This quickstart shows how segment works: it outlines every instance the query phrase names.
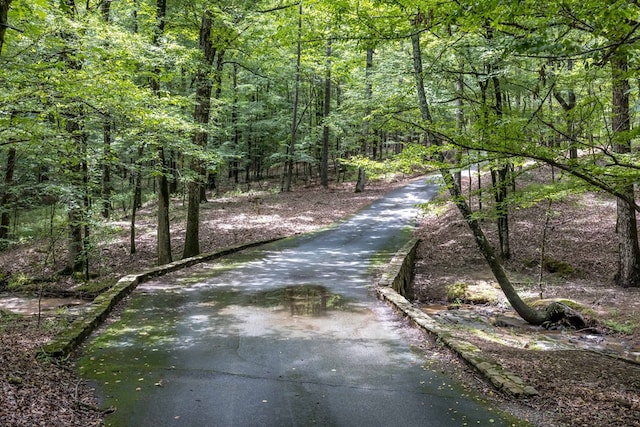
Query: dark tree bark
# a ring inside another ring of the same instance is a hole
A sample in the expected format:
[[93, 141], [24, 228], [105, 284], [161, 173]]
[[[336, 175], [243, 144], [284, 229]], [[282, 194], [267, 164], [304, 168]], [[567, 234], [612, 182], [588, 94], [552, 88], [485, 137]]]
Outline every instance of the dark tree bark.
[[112, 130], [112, 123], [110, 117], [104, 119], [103, 128], [103, 133], [104, 147], [102, 171], [102, 215], [105, 219], [109, 219], [111, 208], [111, 195], [112, 191], [111, 174], [111, 158], [113, 153], [111, 148]]
[[140, 146], [138, 149], [138, 156], [136, 162], [135, 169], [132, 173], [134, 187], [134, 191], [132, 201], [132, 208], [130, 228], [130, 254], [136, 253], [136, 220], [137, 210], [142, 206], [142, 184], [141, 161], [144, 150], [144, 146]]
[[110, 22], [110, 13], [111, 1], [113, 0], [102, 0], [100, 4], [100, 8], [103, 19], [106, 22]]
[[[616, 229], [618, 236], [619, 255], [618, 262], [618, 270], [615, 277], [617, 285], [624, 287], [640, 287], [640, 255], [635, 208], [625, 200], [617, 198], [617, 220]], [[630, 87], [628, 79], [628, 59], [624, 49], [620, 49], [611, 59], [612, 77], [612, 123], [614, 139], [614, 149], [616, 153], [624, 154], [631, 152], [631, 143], [629, 135], [630, 126], [629, 105], [629, 97]], [[621, 191], [625, 194], [628, 200], [635, 200], [634, 184], [627, 184]]]
[[[213, 86], [213, 81], [209, 76], [215, 59], [216, 51], [212, 44], [211, 33], [213, 22], [210, 10], [205, 10], [202, 17], [200, 31], [199, 46], [205, 58], [200, 65], [196, 75], [196, 105], [194, 111], [194, 121], [206, 127], [209, 123], [210, 117], [211, 98]], [[204, 185], [203, 169], [201, 161], [193, 158], [191, 167], [196, 177], [189, 185], [189, 191], [186, 232], [183, 259], [200, 254], [199, 239], [199, 214], [201, 198], [201, 189]], [[194, 133], [192, 143], [204, 149], [207, 143], [209, 134], [203, 130], [198, 130]]]
[[[494, 195], [496, 206], [497, 225], [499, 241], [499, 250], [500, 256], [503, 260], [507, 260], [511, 258], [509, 233], [508, 206], [507, 204], [508, 182], [509, 173], [511, 166], [509, 161], [500, 161], [497, 167], [491, 169]], [[494, 99], [495, 103], [494, 108], [495, 114], [498, 121], [502, 119], [503, 114], [502, 91], [499, 78], [494, 75], [491, 80], [494, 90]], [[490, 72], [493, 69], [489, 68]]]
[[[167, 176], [169, 172], [168, 170], [164, 147], [160, 146], [157, 148], [159, 174], [157, 178], [158, 192], [157, 242], [157, 256], [158, 264], [161, 265], [172, 262], [171, 240], [170, 233], [170, 219], [169, 215], [170, 199], [169, 184]], [[166, 0], [157, 0], [156, 9], [156, 27], [153, 37], [153, 43], [158, 45], [161, 36], [164, 32], [166, 16]], [[151, 79], [150, 84], [152, 91], [157, 94], [160, 88], [159, 79], [159, 69], [156, 69], [154, 75]]]
[[5, 38], [5, 34], [8, 27], [8, 13], [12, 0], [0, 0], [0, 55], [2, 54]]
[[[231, 114], [231, 126], [233, 130], [233, 146], [235, 150], [239, 150], [240, 136], [240, 131], [238, 123], [238, 111], [239, 107], [238, 90], [238, 66], [234, 62], [233, 67], [232, 81], [233, 89], [233, 102]], [[234, 184], [239, 184], [239, 164], [237, 158], [233, 158], [229, 163], [229, 173], [228, 177], [233, 180]]]
[[361, 153], [365, 155], [367, 154], [371, 131], [370, 121], [371, 109], [372, 111], [371, 105], [373, 94], [373, 85], [372, 78], [374, 54], [374, 48], [368, 48], [366, 53], [365, 74], [365, 100], [366, 102], [364, 112], [365, 117], [363, 122], [362, 133]]
[[13, 198], [11, 194], [11, 189], [14, 183], [14, 175], [16, 160], [16, 150], [13, 146], [8, 149], [4, 183], [5, 186], [0, 203], [0, 246], [3, 246], [2, 241], [8, 239], [10, 227], [10, 204]]
[[[569, 155], [570, 159], [578, 159], [578, 150], [575, 143], [576, 135], [575, 124], [572, 115], [572, 111], [576, 106], [576, 95], [572, 87], [567, 92], [567, 96], [566, 100], [558, 90], [554, 90], [553, 94], [555, 98], [561, 106], [565, 114], [567, 126], [567, 137], [569, 145]], [[572, 72], [574, 63], [573, 59], [569, 59], [567, 63], [567, 71]]]
[[329, 163], [329, 143], [330, 129], [327, 121], [331, 111], [331, 66], [332, 44], [332, 40], [328, 38], [326, 48], [326, 65], [325, 80], [324, 95], [323, 116], [324, 120], [322, 140], [321, 157], [321, 166], [320, 170], [321, 180], [321, 185], [325, 188], [329, 187], [328, 167]]
[[[86, 135], [81, 126], [82, 112], [81, 106], [69, 107], [63, 112], [64, 126], [67, 135], [73, 142], [74, 151], [72, 155], [77, 157], [71, 161], [69, 168], [72, 172], [71, 181], [72, 195], [69, 201], [68, 214], [69, 232], [67, 265], [64, 271], [70, 273], [84, 273], [88, 277], [88, 270], [87, 241], [89, 233], [89, 227], [86, 222], [85, 211], [88, 207], [88, 171], [86, 163]], [[61, 59], [68, 69], [74, 71], [81, 70], [82, 64], [65, 50], [61, 55]], [[61, 9], [70, 17], [75, 18], [76, 8], [74, 0], [65, 0], [60, 5]], [[63, 33], [62, 36], [71, 51], [76, 44], [75, 35], [71, 33]]]
[[[5, 185], [0, 204], [0, 240], [4, 240], [8, 238], [10, 225], [10, 216], [9, 205], [12, 199], [10, 190], [13, 185], [13, 180], [15, 168], [16, 156], [16, 149], [12, 145], [8, 150], [4, 184]], [[6, 30], [8, 23], [8, 11], [12, 0], [0, 0], [0, 55], [2, 55]]]
[[296, 72], [293, 105], [291, 132], [289, 146], [287, 152], [287, 157], [285, 171], [285, 177], [284, 184], [282, 188], [283, 193], [291, 191], [293, 177], [295, 156], [295, 150], [297, 133], [298, 121], [299, 95], [301, 76], [301, 64], [302, 22], [303, 11], [302, 2], [299, 3], [298, 22], [297, 51], [296, 64]]

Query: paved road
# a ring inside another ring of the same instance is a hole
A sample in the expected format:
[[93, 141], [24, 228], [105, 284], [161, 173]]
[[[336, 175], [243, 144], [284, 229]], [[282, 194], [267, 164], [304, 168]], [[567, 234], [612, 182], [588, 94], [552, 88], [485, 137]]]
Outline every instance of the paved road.
[[415, 204], [429, 200], [438, 188], [421, 180], [395, 191], [334, 229], [285, 241], [231, 257], [220, 263], [203, 265], [139, 286], [121, 318], [90, 343], [80, 363], [81, 374], [95, 381], [106, 403], [119, 409], [106, 420], [109, 426], [416, 426], [512, 425], [468, 396], [449, 379], [429, 369], [429, 361], [419, 346], [421, 335], [375, 297], [370, 287], [372, 265], [388, 258], [407, 241], [418, 214]]

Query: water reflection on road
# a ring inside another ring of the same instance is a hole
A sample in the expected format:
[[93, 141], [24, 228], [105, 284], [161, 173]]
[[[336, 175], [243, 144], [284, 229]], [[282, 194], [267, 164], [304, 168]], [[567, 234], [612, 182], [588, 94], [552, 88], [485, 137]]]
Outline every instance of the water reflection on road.
[[446, 378], [428, 369], [424, 354], [412, 346], [422, 337], [373, 295], [369, 285], [373, 259], [387, 259], [406, 242], [419, 212], [415, 205], [429, 200], [438, 188], [422, 180], [400, 189], [333, 229], [285, 241], [229, 257], [222, 263], [206, 264], [140, 285], [121, 318], [90, 343], [80, 364], [81, 373], [95, 381], [107, 404], [119, 408], [107, 421], [108, 425], [154, 426], [163, 425], [200, 426], [304, 426], [312, 424], [330, 426], [419, 426], [512, 425], [462, 392]]

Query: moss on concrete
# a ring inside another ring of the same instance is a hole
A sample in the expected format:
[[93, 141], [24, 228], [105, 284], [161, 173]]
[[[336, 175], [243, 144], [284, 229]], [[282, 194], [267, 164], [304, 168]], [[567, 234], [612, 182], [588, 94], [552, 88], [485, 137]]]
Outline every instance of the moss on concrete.
[[149, 279], [167, 274], [196, 264], [213, 260], [247, 249], [274, 242], [282, 239], [270, 239], [263, 241], [253, 242], [248, 244], [232, 246], [221, 250], [173, 262], [165, 265], [152, 268], [140, 273], [126, 276], [122, 278], [111, 288], [97, 296], [86, 311], [80, 316], [64, 331], [56, 336], [47, 344], [40, 349], [36, 357], [48, 357], [61, 358], [67, 356], [105, 320], [115, 306], [134, 290], [139, 284]]

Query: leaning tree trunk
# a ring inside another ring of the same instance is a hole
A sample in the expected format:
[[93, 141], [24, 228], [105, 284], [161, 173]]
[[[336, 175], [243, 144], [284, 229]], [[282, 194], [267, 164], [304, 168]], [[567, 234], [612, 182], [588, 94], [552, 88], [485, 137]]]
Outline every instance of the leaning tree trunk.
[[449, 170], [443, 169], [441, 173], [449, 190], [454, 203], [462, 215], [473, 234], [477, 245], [480, 251], [487, 262], [498, 283], [510, 304], [523, 319], [529, 323], [536, 325], [540, 325], [548, 320], [547, 315], [547, 311], [542, 311], [532, 308], [521, 299], [511, 283], [499, 259], [494, 252], [493, 248], [488, 241], [485, 236], [480, 225], [473, 215], [471, 210], [462, 195], [459, 187], [455, 185], [454, 177]]
[[[556, 316], [557, 312], [564, 312], [564, 308], [554, 304], [543, 311], [532, 308], [521, 299], [508, 278], [499, 259], [485, 236], [479, 223], [476, 219], [461, 193], [460, 187], [455, 185], [455, 179], [451, 171], [447, 168], [441, 168], [441, 174], [456, 206], [472, 231], [479, 249], [487, 262], [504, 294], [517, 313], [526, 321], [535, 325], [540, 325]], [[432, 122], [428, 104], [424, 90], [422, 74], [422, 60], [419, 39], [419, 34], [417, 30], [412, 38], [414, 70], [416, 81], [419, 105], [423, 120], [428, 123]], [[432, 138], [434, 144], [440, 144], [437, 138]]]

